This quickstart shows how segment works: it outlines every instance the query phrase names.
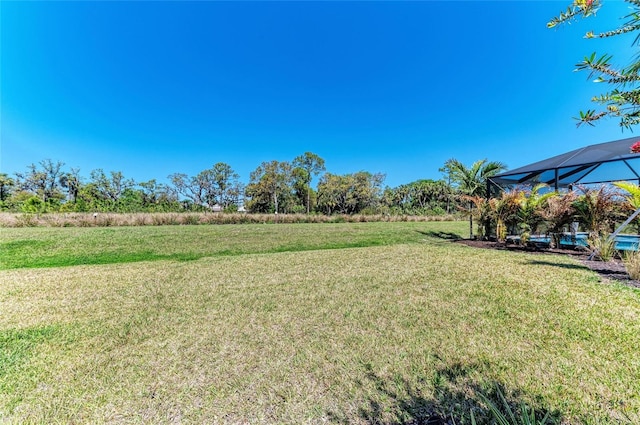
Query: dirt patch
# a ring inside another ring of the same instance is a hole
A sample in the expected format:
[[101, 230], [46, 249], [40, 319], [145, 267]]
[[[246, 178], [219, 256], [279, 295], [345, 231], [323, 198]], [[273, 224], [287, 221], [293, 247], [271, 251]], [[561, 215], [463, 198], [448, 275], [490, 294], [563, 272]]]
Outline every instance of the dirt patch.
[[574, 258], [580, 262], [586, 267], [599, 274], [604, 281], [616, 281], [635, 288], [640, 288], [640, 281], [630, 279], [621, 260], [617, 259], [607, 262], [592, 260], [588, 260], [589, 254], [586, 250], [560, 249], [556, 249], [537, 247], [524, 247], [517, 245], [500, 243], [493, 241], [488, 241], [463, 239], [455, 242], [460, 243], [476, 248], [503, 250], [517, 252], [521, 252], [533, 255], [546, 254], [564, 255]]

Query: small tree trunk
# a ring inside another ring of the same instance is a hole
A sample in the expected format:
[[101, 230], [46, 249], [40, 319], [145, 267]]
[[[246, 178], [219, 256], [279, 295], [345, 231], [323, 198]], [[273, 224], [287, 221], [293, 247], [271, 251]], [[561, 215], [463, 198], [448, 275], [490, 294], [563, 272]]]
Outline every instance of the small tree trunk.
[[473, 237], [473, 227], [472, 208], [472, 204], [470, 201], [469, 206], [469, 214], [470, 232], [470, 239], [474, 238]]

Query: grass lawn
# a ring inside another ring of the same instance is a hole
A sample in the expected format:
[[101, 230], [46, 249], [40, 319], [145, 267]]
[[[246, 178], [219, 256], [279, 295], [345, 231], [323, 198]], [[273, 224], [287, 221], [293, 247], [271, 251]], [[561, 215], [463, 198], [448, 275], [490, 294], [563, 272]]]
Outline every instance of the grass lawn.
[[598, 276], [567, 257], [475, 249], [448, 241], [449, 237], [466, 234], [468, 223], [382, 223], [136, 227], [118, 228], [0, 228], [0, 422], [69, 423], [395, 423], [423, 419], [433, 412], [454, 416], [458, 424], [468, 423], [471, 408], [482, 418], [485, 412], [477, 392], [489, 394], [501, 387], [511, 403], [525, 402], [540, 412], [550, 412], [563, 423], [638, 423], [640, 413], [640, 291], [599, 280]]

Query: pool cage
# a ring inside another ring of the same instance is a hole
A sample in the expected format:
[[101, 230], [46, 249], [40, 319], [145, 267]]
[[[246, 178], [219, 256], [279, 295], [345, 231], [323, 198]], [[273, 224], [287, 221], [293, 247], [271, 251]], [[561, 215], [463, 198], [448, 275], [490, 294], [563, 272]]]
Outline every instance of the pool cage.
[[545, 183], [553, 190], [569, 189], [575, 185], [584, 185], [625, 181], [640, 182], [640, 154], [631, 152], [631, 146], [640, 140], [639, 136], [610, 142], [591, 145], [540, 161], [512, 170], [501, 173], [488, 180], [488, 192], [492, 195], [502, 190], [521, 185], [528, 185], [533, 186], [540, 183]]
[[[603, 184], [621, 181], [628, 181], [640, 184], [640, 153], [632, 152], [640, 149], [640, 137], [633, 137], [609, 142], [591, 145], [511, 170], [499, 174], [487, 180], [487, 198], [498, 196], [503, 191], [519, 186], [534, 186], [540, 183], [548, 185], [549, 189], [557, 191], [570, 190], [577, 185], [585, 186], [597, 184]], [[640, 214], [639, 208], [610, 236], [614, 240], [618, 235], [619, 231]]]

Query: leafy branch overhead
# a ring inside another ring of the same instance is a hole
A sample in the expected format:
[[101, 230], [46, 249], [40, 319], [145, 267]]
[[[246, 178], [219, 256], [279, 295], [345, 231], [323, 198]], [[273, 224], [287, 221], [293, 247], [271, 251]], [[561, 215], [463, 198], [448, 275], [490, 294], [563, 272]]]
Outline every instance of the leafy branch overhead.
[[559, 16], [555, 17], [547, 23], [547, 28], [553, 28], [561, 24], [569, 23], [574, 19], [580, 16], [587, 17], [595, 14], [599, 8], [601, 2], [598, 0], [575, 0], [572, 5], [568, 7], [566, 11], [560, 12]]
[[[618, 68], [612, 65], [612, 55], [608, 54], [599, 55], [594, 52], [583, 59], [580, 63], [576, 64], [576, 71], [589, 71], [588, 78], [597, 83], [606, 83], [612, 86], [611, 90], [592, 98], [593, 102], [600, 105], [600, 109], [589, 109], [580, 112], [578, 119], [578, 126], [584, 124], [593, 125], [597, 121], [606, 117], [619, 118], [621, 127], [630, 129], [635, 125], [640, 123], [640, 57], [636, 56], [635, 60], [626, 67]], [[547, 23], [547, 28], [553, 28], [563, 24], [567, 24], [580, 17], [585, 18], [596, 14], [601, 5], [601, 0], [575, 0], [569, 7]], [[598, 38], [602, 39], [631, 33], [640, 30], [640, 0], [625, 0], [630, 6], [632, 12], [625, 17], [625, 22], [619, 27], [608, 31], [597, 33], [590, 31], [585, 34], [585, 38], [589, 39]], [[638, 46], [640, 39], [640, 34], [632, 41], [632, 46]]]

